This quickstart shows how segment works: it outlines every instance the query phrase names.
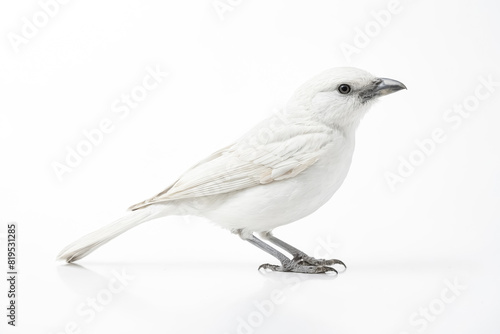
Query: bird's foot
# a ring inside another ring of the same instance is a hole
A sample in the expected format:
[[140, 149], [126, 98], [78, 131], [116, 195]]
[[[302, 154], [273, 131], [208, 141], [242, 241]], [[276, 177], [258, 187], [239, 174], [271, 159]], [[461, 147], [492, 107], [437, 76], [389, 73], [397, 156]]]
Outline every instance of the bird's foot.
[[267, 264], [262, 264], [258, 269], [262, 269], [266, 270], [282, 272], [290, 272], [310, 274], [321, 274], [331, 272], [338, 274], [337, 270], [331, 267], [326, 266], [306, 265], [300, 264], [292, 260], [291, 262], [281, 266], [277, 265]]
[[293, 258], [293, 262], [297, 263], [299, 265], [321, 266], [330, 266], [338, 264], [342, 265], [344, 267], [344, 271], [347, 268], [343, 261], [336, 259], [317, 259], [313, 257], [311, 257], [305, 254], [298, 255]]

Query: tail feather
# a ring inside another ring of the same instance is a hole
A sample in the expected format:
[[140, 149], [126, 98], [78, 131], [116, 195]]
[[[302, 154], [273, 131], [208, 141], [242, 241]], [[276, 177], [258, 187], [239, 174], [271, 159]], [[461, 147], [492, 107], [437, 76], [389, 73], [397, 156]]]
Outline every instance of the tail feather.
[[101, 246], [130, 229], [142, 223], [158, 217], [158, 209], [154, 206], [150, 206], [140, 210], [129, 212], [123, 217], [110, 224], [103, 227], [82, 237], [74, 242], [66, 246], [57, 256], [57, 260], [63, 260], [69, 263], [76, 261], [86, 256]]

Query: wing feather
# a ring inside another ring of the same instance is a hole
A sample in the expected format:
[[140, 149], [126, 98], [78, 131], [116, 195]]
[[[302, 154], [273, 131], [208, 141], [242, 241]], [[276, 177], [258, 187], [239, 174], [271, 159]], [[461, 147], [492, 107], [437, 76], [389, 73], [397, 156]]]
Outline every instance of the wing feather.
[[332, 129], [322, 126], [304, 124], [273, 129], [272, 135], [263, 140], [261, 134], [257, 131], [252, 131], [236, 143], [216, 152], [187, 171], [172, 185], [154, 197], [129, 208], [134, 210], [151, 204], [181, 199], [222, 194], [281, 180], [294, 177], [314, 164], [325, 152], [327, 145], [332, 142]]

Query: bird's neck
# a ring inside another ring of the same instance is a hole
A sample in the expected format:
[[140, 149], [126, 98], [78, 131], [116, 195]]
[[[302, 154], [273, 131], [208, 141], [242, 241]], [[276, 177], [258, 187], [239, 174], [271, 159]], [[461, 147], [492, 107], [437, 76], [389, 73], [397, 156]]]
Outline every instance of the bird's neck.
[[[353, 117], [348, 114], [323, 112], [321, 113], [304, 106], [295, 104], [288, 104], [284, 110], [284, 115], [293, 122], [300, 123], [308, 123], [312, 122], [326, 126], [330, 128], [344, 133], [346, 137], [353, 137], [361, 120], [361, 117]], [[365, 113], [359, 113], [362, 115]]]
[[360, 122], [360, 120], [355, 120], [355, 121], [345, 124], [341, 125], [337, 124], [335, 124], [335, 126], [342, 129], [346, 137], [353, 138], [354, 138], [355, 134]]

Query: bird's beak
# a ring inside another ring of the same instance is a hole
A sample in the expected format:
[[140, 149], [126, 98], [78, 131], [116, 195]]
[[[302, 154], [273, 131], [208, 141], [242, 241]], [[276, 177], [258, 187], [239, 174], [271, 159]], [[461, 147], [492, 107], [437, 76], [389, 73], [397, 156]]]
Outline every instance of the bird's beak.
[[398, 91], [404, 89], [408, 88], [402, 83], [396, 80], [385, 78], [379, 78], [370, 85], [364, 89], [360, 93], [360, 97], [365, 101], [378, 97], [390, 94]]

